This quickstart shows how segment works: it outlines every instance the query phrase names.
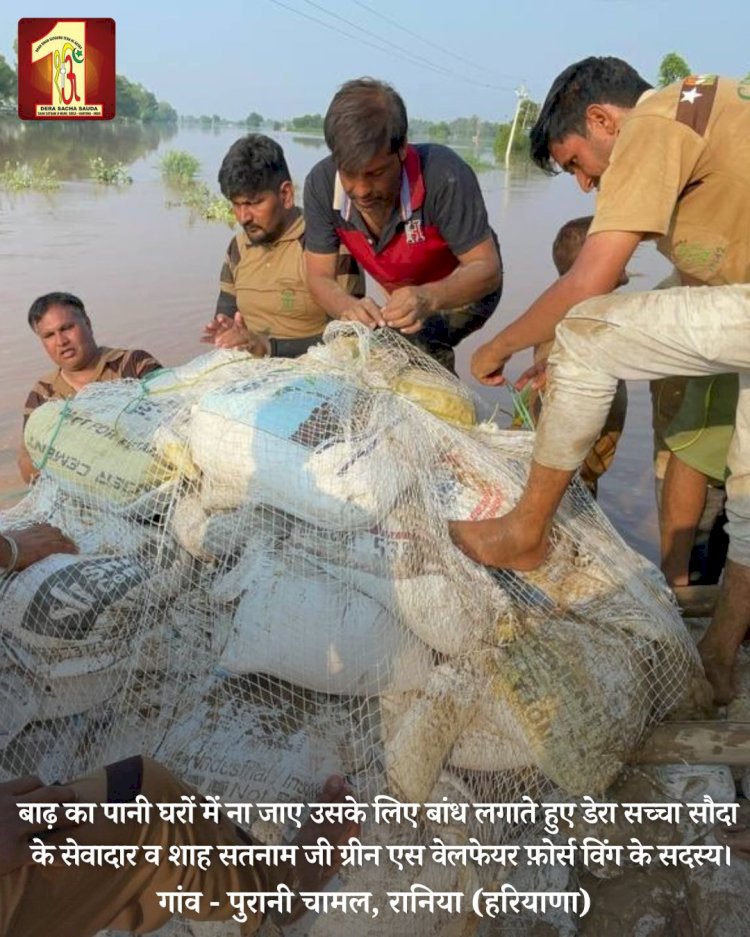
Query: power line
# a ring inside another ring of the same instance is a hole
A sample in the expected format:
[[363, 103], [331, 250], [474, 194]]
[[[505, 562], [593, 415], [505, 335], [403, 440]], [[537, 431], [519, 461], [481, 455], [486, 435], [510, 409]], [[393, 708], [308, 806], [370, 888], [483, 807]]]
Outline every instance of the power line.
[[467, 65], [491, 75], [495, 78], [500, 77], [514, 79], [518, 77], [506, 74], [497, 73], [485, 66], [479, 65], [455, 52], [440, 45], [422, 36], [415, 31], [402, 25], [395, 20], [378, 10], [359, 0], [352, 0], [353, 3], [362, 8], [375, 15], [423, 43]]
[[395, 43], [391, 40], [383, 37], [340, 15], [332, 12], [313, 0], [304, 0], [304, 2], [334, 19], [343, 22], [357, 30], [375, 39], [379, 42], [384, 43], [407, 56], [408, 60], [423, 64], [432, 69], [466, 82], [493, 90], [510, 90], [475, 80], [450, 69], [437, 66], [431, 61], [417, 54], [413, 50]]
[[[338, 27], [278, 0], [267, 0], [271, 3], [348, 38], [396, 58], [403, 63], [403, 56], [394, 50], [400, 48], [366, 30], [361, 30], [376, 37], [380, 43], [389, 43], [385, 45], [378, 45], [360, 36]], [[509, 90], [511, 89], [485, 84], [455, 73], [449, 72], [420, 57], [416, 60], [411, 51], [405, 50], [413, 64], [428, 69], [437, 74], [458, 78], [467, 82], [494, 90]], [[336, 16], [309, 0], [305, 0], [330, 16]], [[359, 31], [361, 27], [343, 19]]]

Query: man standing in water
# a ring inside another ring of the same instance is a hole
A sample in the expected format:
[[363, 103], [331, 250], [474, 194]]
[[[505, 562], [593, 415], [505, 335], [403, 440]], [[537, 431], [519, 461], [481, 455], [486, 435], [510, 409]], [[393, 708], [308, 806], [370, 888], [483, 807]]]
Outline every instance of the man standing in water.
[[[474, 171], [450, 148], [432, 144], [408, 145], [405, 103], [391, 85], [367, 77], [346, 82], [335, 95], [325, 116], [324, 133], [332, 155], [315, 165], [305, 184], [304, 207], [307, 230], [305, 253], [308, 284], [315, 298], [332, 318], [359, 322], [371, 328], [388, 326], [400, 332], [452, 371], [455, 363], [454, 346], [485, 323], [500, 301], [502, 272], [498, 242], [488, 222], [486, 209]], [[343, 244], [387, 294], [382, 308], [369, 296], [355, 301], [336, 284], [337, 253]]]
[[[295, 192], [284, 153], [278, 142], [260, 134], [249, 134], [232, 143], [222, 162], [218, 177], [222, 193], [231, 203], [235, 217], [242, 230], [231, 241], [221, 270], [219, 295], [214, 319], [205, 327], [202, 341], [224, 348], [242, 348], [254, 356], [297, 357], [321, 339], [329, 318], [306, 284], [303, 255], [306, 232], [302, 211], [295, 205]], [[334, 258], [335, 281], [344, 295], [358, 297], [364, 295], [364, 283], [356, 263], [348, 252], [340, 251]]]
[[[520, 317], [474, 354], [471, 371], [483, 384], [501, 385], [505, 363], [517, 351], [557, 336], [550, 360], [550, 379], [527, 486], [517, 506], [501, 519], [453, 524], [452, 537], [466, 554], [487, 565], [530, 570], [543, 562], [553, 515], [571, 478], [604, 422], [618, 379], [652, 379], [674, 374], [697, 375], [735, 371], [741, 376], [735, 435], [729, 454], [728, 502], [729, 558], [715, 615], [699, 648], [718, 703], [728, 702], [734, 694], [733, 667], [736, 651], [750, 623], [750, 287], [724, 285], [750, 282], [750, 85], [708, 75], [694, 76], [656, 92], [626, 63], [615, 58], [588, 58], [567, 68], [553, 83], [531, 134], [532, 157], [549, 172], [555, 164], [575, 177], [585, 192], [599, 188], [595, 218], [577, 262]], [[607, 298], [639, 242], [652, 237], [679, 269], [683, 282], [713, 286]]]
[[[53, 292], [37, 298], [31, 305], [28, 315], [29, 326], [39, 338], [50, 360], [56, 365], [56, 369], [40, 378], [29, 393], [24, 410], [24, 425], [35, 408], [48, 401], [71, 398], [89, 383], [130, 378], [139, 379], [162, 366], [149, 352], [137, 349], [109, 348], [97, 345], [89, 317], [81, 300], [72, 294], [63, 292]], [[18, 465], [24, 481], [29, 482], [37, 473], [23, 442], [19, 451]]]

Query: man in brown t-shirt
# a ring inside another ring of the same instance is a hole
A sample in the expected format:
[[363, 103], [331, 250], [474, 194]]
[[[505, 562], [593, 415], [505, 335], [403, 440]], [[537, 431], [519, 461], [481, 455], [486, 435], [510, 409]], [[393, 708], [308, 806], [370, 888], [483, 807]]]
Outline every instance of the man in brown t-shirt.
[[[138, 379], [161, 367], [160, 363], [146, 351], [136, 349], [108, 348], [97, 345], [93, 333], [91, 323], [82, 301], [71, 293], [53, 292], [37, 298], [29, 309], [28, 324], [39, 338], [48, 356], [57, 368], [38, 379], [28, 396], [24, 409], [24, 426], [33, 410], [47, 401], [70, 398], [86, 385], [94, 382], [133, 378]], [[30, 481], [37, 472], [22, 441], [18, 461], [19, 468], [25, 481]]]
[[[539, 426], [529, 481], [517, 508], [501, 519], [453, 526], [453, 537], [465, 552], [488, 565], [530, 569], [545, 557], [551, 520], [575, 468], [597, 434], [618, 379], [650, 379], [673, 374], [698, 375], [723, 371], [739, 371], [741, 391], [727, 487], [730, 546], [722, 593], [712, 624], [699, 648], [718, 703], [733, 697], [733, 664], [736, 651], [750, 623], [750, 416], [741, 392], [750, 380], [747, 290], [729, 285], [750, 283], [750, 85], [710, 75], [694, 76], [656, 92], [624, 61], [591, 57], [568, 67], [554, 82], [531, 134], [532, 158], [548, 172], [558, 167], [575, 176], [584, 192], [599, 189], [595, 218], [577, 262], [521, 316], [475, 353], [471, 369], [479, 381], [492, 385], [504, 383], [503, 368], [514, 352], [555, 336], [548, 403]], [[656, 237], [658, 249], [671, 258], [689, 289], [617, 299], [601, 296], [613, 290], [624, 267], [642, 239]], [[716, 294], [693, 284], [717, 287]]]
[[[202, 341], [220, 347], [245, 349], [255, 356], [297, 357], [319, 341], [329, 318], [307, 288], [303, 257], [305, 222], [301, 211], [295, 204], [295, 192], [282, 147], [269, 137], [259, 134], [250, 134], [235, 141], [224, 157], [218, 177], [222, 194], [231, 202], [236, 219], [242, 230], [231, 241], [221, 270], [219, 295], [215, 317], [204, 329]], [[364, 280], [353, 257], [345, 250], [340, 250], [336, 262], [337, 282], [348, 295], [364, 296]]]

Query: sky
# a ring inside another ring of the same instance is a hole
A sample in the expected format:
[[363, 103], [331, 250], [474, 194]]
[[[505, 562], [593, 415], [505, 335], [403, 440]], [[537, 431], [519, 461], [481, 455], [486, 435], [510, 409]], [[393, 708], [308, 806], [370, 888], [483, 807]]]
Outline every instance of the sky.
[[127, 0], [107, 4], [22, 2], [3, 0], [0, 51], [11, 62], [17, 20], [22, 17], [109, 16], [117, 21], [117, 71], [142, 84], [183, 114], [216, 114], [229, 119], [243, 119], [253, 110], [273, 120], [324, 111], [337, 87], [348, 78], [369, 75], [392, 82], [404, 97], [410, 116], [438, 120], [474, 115], [498, 122], [513, 117], [517, 90], [523, 82], [532, 99], [541, 101], [555, 76], [567, 65], [589, 55], [615, 55], [627, 60], [648, 80], [654, 83], [663, 54], [674, 50], [683, 56], [693, 71], [745, 76], [750, 70], [750, 7], [745, 0], [585, 0], [517, 2], [498, 0], [222, 0], [213, 4], [191, 0]]

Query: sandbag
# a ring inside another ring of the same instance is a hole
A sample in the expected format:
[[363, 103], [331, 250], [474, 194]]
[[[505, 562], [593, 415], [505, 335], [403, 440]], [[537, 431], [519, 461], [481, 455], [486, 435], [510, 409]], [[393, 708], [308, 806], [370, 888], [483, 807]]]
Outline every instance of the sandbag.
[[319, 692], [368, 696], [391, 685], [400, 689], [421, 685], [431, 666], [431, 657], [427, 648], [411, 636], [383, 606], [333, 575], [329, 569], [308, 564], [298, 567], [286, 565], [276, 557], [259, 554], [245, 558], [246, 568], [242, 582], [244, 590], [235, 614], [231, 632], [221, 654], [218, 665], [234, 673], [267, 673]]
[[315, 375], [303, 376], [271, 373], [261, 380], [238, 382], [203, 395], [192, 416], [189, 433], [192, 457], [203, 473], [202, 505], [207, 510], [232, 508], [251, 500], [268, 503], [309, 522], [342, 529], [373, 524], [385, 516], [410, 481], [412, 473], [403, 459], [409, 443], [398, 412], [379, 422], [379, 432], [356, 433], [359, 410], [363, 424], [371, 405], [354, 387], [332, 377]]

